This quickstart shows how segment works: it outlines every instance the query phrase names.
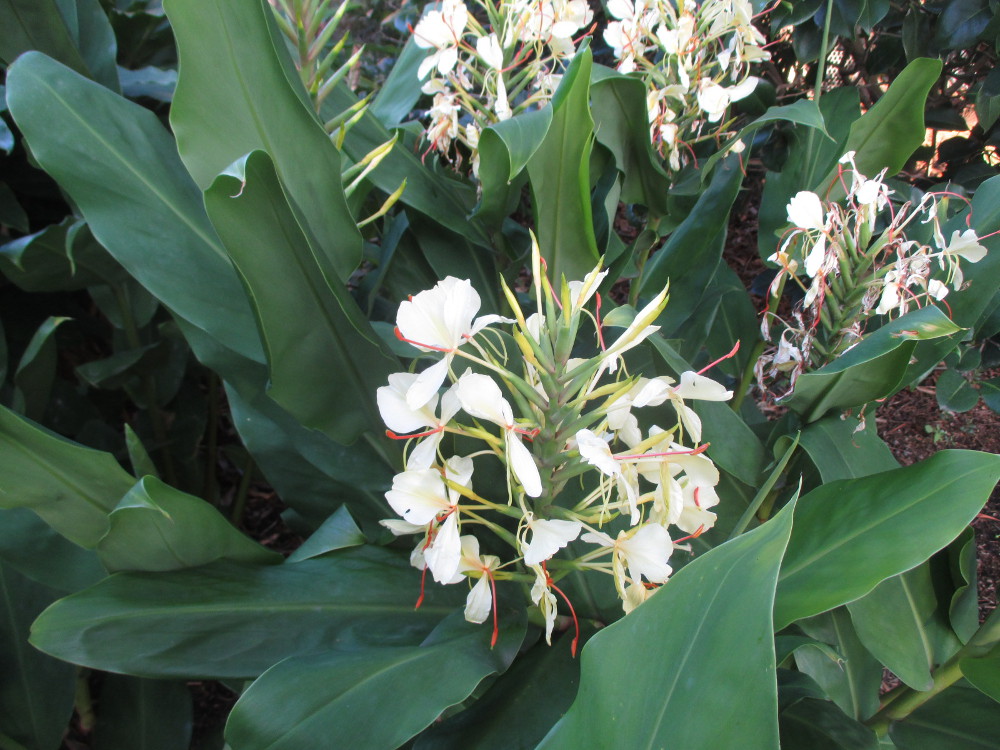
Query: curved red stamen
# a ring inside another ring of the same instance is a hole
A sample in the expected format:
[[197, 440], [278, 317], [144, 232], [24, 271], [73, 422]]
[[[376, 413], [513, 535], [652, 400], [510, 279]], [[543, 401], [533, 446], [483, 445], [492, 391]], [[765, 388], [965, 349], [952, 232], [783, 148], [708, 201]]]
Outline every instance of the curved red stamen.
[[406, 338], [402, 333], [398, 326], [394, 330], [397, 339], [415, 346], [436, 351], [448, 353], [454, 352], [455, 348], [447, 348], [429, 344], [419, 342]]
[[711, 443], [705, 443], [692, 450], [678, 451], [671, 451], [656, 453], [616, 456], [612, 457], [617, 460], [642, 460], [652, 458], [680, 455], [697, 455], [706, 451]]
[[566, 594], [553, 583], [551, 579], [546, 572], [548, 585], [562, 597], [570, 610], [574, 624], [575, 630], [575, 635], [571, 644], [571, 655], [575, 658], [580, 636], [580, 629], [578, 619], [574, 608]]
[[396, 440], [407, 440], [411, 438], [419, 438], [424, 437], [441, 432], [446, 428], [442, 425], [426, 432], [401, 435], [387, 429], [385, 433], [388, 438]]
[[595, 300], [596, 310], [595, 317], [597, 325], [597, 333], [601, 350], [606, 352], [606, 346], [603, 337], [602, 324], [600, 315], [601, 311], [602, 299], [600, 293], [596, 291], [595, 296]]
[[419, 609], [424, 599], [425, 591], [425, 582], [427, 570], [426, 563], [422, 571], [420, 589], [420, 593], [417, 601], [414, 607], [415, 609]]
[[738, 339], [730, 352], [715, 360], [697, 372], [696, 374], [700, 375], [712, 368], [724, 360], [734, 357], [740, 349], [740, 342]]
[[674, 541], [673, 544], [677, 544], [691, 539], [698, 538], [705, 530], [704, 525], [700, 525], [694, 533], [681, 538]]

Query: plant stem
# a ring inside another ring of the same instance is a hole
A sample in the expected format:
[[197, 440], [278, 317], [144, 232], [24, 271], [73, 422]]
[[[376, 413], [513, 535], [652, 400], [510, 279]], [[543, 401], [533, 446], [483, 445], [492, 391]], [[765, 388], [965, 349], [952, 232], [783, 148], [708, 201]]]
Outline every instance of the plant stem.
[[252, 456], [248, 456], [233, 504], [230, 516], [231, 523], [238, 526], [242, 519], [246, 504], [247, 497], [255, 465], [254, 460]]
[[755, 344], [753, 349], [741, 374], [735, 390], [734, 397], [730, 402], [730, 406], [732, 410], [738, 413], [745, 398], [750, 389], [756, 362], [764, 351], [765, 343], [763, 340], [758, 340]]
[[983, 656], [995, 646], [1000, 640], [1000, 609], [996, 609], [963, 647], [934, 671], [932, 687], [925, 691], [918, 691], [902, 684], [884, 697], [882, 708], [865, 723], [873, 729], [879, 737], [886, 735], [892, 722], [904, 719], [921, 706], [962, 678], [960, 663], [963, 659]]
[[209, 370], [208, 379], [208, 390], [209, 408], [208, 423], [206, 429], [206, 459], [205, 474], [203, 486], [203, 497], [214, 505], [218, 499], [216, 473], [218, 454], [218, 421], [220, 412], [219, 397], [219, 377], [213, 372]]
[[77, 673], [74, 698], [74, 707], [78, 713], [80, 727], [85, 733], [93, 730], [96, 724], [96, 717], [94, 711], [89, 682], [90, 670], [82, 668]]

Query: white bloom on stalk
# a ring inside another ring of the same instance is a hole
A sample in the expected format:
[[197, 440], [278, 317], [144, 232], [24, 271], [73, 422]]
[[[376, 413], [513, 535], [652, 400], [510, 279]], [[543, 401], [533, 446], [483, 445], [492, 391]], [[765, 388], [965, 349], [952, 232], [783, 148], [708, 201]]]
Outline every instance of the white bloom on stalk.
[[489, 68], [499, 72], [503, 66], [503, 52], [495, 33], [484, 37], [479, 37], [476, 42], [476, 51]]
[[529, 497], [538, 497], [542, 491], [541, 478], [531, 453], [522, 443], [516, 429], [516, 425], [511, 408], [494, 380], [488, 376], [467, 371], [457, 382], [457, 395], [463, 410], [471, 416], [491, 422], [504, 428], [505, 451], [511, 470]]
[[756, 87], [758, 79], [750, 76], [738, 85], [731, 87], [723, 87], [708, 78], [702, 78], [698, 85], [697, 99], [699, 106], [706, 114], [709, 122], [716, 122], [720, 120], [732, 102], [738, 101], [750, 95]]
[[461, 557], [458, 572], [462, 574], [472, 574], [472, 578], [478, 576], [478, 581], [472, 588], [467, 597], [465, 611], [465, 619], [470, 622], [480, 624], [486, 620], [493, 606], [491, 579], [493, 572], [500, 564], [500, 559], [492, 555], [480, 555], [479, 540], [473, 535], [463, 535], [461, 539]]
[[581, 537], [582, 541], [596, 544], [612, 549], [612, 566], [618, 591], [624, 598], [628, 581], [639, 585], [643, 579], [651, 583], [665, 583], [671, 574], [672, 569], [668, 562], [673, 550], [673, 544], [668, 530], [658, 523], [648, 523], [634, 529], [620, 531], [615, 540], [603, 532], [588, 532]]
[[530, 595], [533, 603], [539, 607], [545, 623], [545, 635], [547, 644], [551, 646], [551, 636], [557, 614], [557, 601], [549, 586], [549, 578], [539, 564], [532, 567], [536, 578], [531, 590]]
[[400, 337], [423, 351], [438, 351], [446, 354], [442, 360], [419, 374], [406, 393], [406, 402], [413, 409], [419, 408], [432, 399], [446, 378], [450, 364], [458, 347], [487, 326], [499, 322], [514, 322], [499, 315], [488, 315], [475, 318], [481, 304], [481, 299], [468, 280], [461, 280], [449, 276], [430, 289], [424, 291], [401, 303], [397, 315], [397, 327]]
[[419, 22], [412, 32], [417, 46], [424, 49], [435, 49], [435, 52], [422, 61], [417, 71], [418, 79], [423, 80], [436, 67], [441, 75], [446, 75], [455, 67], [458, 57], [458, 45], [468, 22], [468, 10], [462, 0], [443, 0], [440, 10], [430, 10]]
[[825, 227], [825, 217], [823, 205], [818, 195], [810, 191], [800, 191], [791, 199], [786, 208], [788, 221], [794, 226], [799, 229], [823, 231]]
[[575, 439], [580, 455], [583, 460], [599, 469], [603, 474], [614, 479], [620, 495], [626, 499], [630, 512], [630, 523], [634, 525], [639, 522], [641, 517], [638, 505], [639, 490], [638, 485], [638, 474], [633, 465], [622, 465], [612, 454], [606, 442], [589, 430], [584, 429], [577, 432]]
[[578, 537], [582, 529], [582, 523], [577, 521], [537, 519], [529, 514], [524, 527], [531, 532], [531, 540], [521, 546], [525, 565], [532, 566], [538, 565], [552, 557], [558, 550], [563, 548]]
[[981, 244], [975, 230], [969, 228], [963, 232], [955, 230], [947, 246], [944, 250], [945, 255], [952, 256], [959, 256], [972, 263], [976, 263], [983, 259], [987, 252], [987, 248]]
[[389, 376], [389, 385], [380, 387], [376, 394], [378, 407], [383, 420], [389, 429], [401, 436], [421, 430], [434, 430], [416, 445], [408, 457], [407, 469], [427, 469], [434, 463], [438, 446], [443, 436], [444, 428], [461, 408], [454, 386], [441, 397], [441, 414], [437, 417], [438, 395], [433, 393], [430, 401], [414, 410], [406, 401], [406, 395], [419, 376], [414, 373], [396, 373]]

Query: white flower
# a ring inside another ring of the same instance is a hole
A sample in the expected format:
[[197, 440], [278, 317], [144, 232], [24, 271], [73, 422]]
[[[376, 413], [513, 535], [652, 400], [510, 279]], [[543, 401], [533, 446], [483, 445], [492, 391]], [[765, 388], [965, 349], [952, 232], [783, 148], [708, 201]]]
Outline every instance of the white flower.
[[460, 405], [454, 386], [448, 390], [441, 399], [441, 417], [435, 415], [439, 398], [435, 393], [429, 401], [417, 409], [412, 409], [406, 401], [406, 393], [418, 378], [416, 373], [396, 373], [389, 376], [389, 385], [377, 389], [377, 403], [383, 420], [389, 428], [400, 436], [430, 427], [434, 431], [419, 441], [409, 456], [407, 462], [407, 469], [427, 469], [435, 462], [437, 448], [443, 436], [443, 429], [459, 411]]
[[576, 442], [581, 457], [588, 463], [596, 467], [604, 474], [612, 477], [620, 474], [620, 466], [613, 456], [607, 443], [591, 431], [586, 429], [582, 429], [576, 433]]
[[621, 336], [606, 350], [597, 374], [597, 378], [606, 370], [612, 373], [616, 371], [619, 357], [625, 352], [636, 346], [648, 337], [660, 329], [651, 323], [658, 317], [666, 305], [668, 297], [668, 290], [666, 286], [658, 295], [639, 312]]
[[601, 271], [599, 266], [587, 274], [583, 281], [572, 281], [568, 282], [572, 310], [572, 314], [579, 312], [595, 294], [609, 271], [607, 270]]
[[512, 472], [529, 497], [538, 497], [542, 491], [541, 478], [531, 453], [522, 443], [517, 432], [512, 410], [496, 383], [489, 376], [473, 373], [467, 370], [457, 382], [457, 395], [463, 410], [471, 416], [491, 422], [504, 428], [506, 454]]
[[797, 228], [823, 231], [825, 227], [824, 209], [819, 197], [816, 193], [809, 191], [799, 191], [790, 201], [787, 206], [787, 213], [788, 221]]
[[612, 565], [618, 590], [624, 598], [626, 592], [626, 584], [629, 578], [632, 583], [639, 584], [643, 578], [651, 583], [665, 583], [672, 573], [672, 569], [668, 562], [673, 550], [673, 544], [667, 529], [657, 523], [647, 523], [635, 529], [620, 532], [615, 540], [601, 532], [589, 532], [581, 537], [582, 541], [593, 543], [612, 548], [613, 552]]
[[545, 622], [545, 635], [547, 644], [551, 646], [551, 636], [557, 612], [557, 601], [548, 584], [548, 577], [540, 565], [536, 565], [532, 568], [535, 573], [536, 579], [532, 587], [530, 595], [533, 603], [539, 607]]
[[498, 557], [491, 555], [481, 556], [479, 552], [479, 543], [477, 537], [470, 535], [463, 535], [461, 539], [461, 558], [459, 566], [459, 573], [478, 573], [479, 579], [470, 591], [467, 597], [465, 611], [465, 619], [470, 622], [480, 624], [488, 617], [493, 605], [491, 579], [493, 571], [499, 566], [500, 561]]
[[423, 351], [439, 351], [445, 354], [443, 359], [421, 373], [406, 392], [406, 403], [415, 410], [430, 401], [446, 378], [450, 363], [458, 347], [488, 325], [498, 322], [514, 322], [497, 315], [488, 315], [475, 318], [481, 304], [481, 299], [468, 280], [462, 280], [449, 276], [430, 289], [424, 291], [401, 303], [397, 315], [397, 327], [402, 338]]
[[716, 122], [720, 120], [731, 103], [742, 99], [751, 94], [756, 87], [758, 79], [751, 76], [736, 86], [725, 88], [708, 78], [704, 78], [699, 81], [697, 96], [698, 105], [706, 114], [709, 122]]
[[476, 42], [476, 50], [479, 55], [490, 68], [497, 71], [501, 70], [503, 66], [503, 52], [495, 33], [488, 36], [479, 37]]
[[979, 239], [974, 229], [968, 229], [963, 232], [956, 230], [953, 233], [947, 248], [943, 251], [946, 255], [953, 256], [957, 255], [972, 263], [980, 262], [987, 252], [987, 248], [978, 242]]
[[582, 523], [575, 521], [537, 519], [530, 515], [525, 525], [527, 529], [531, 531], [531, 541], [521, 546], [525, 565], [531, 566], [538, 565], [552, 557], [557, 551], [576, 539], [582, 529]]
[[426, 49], [434, 48], [436, 51], [421, 62], [417, 74], [419, 80], [423, 80], [436, 66], [440, 74], [447, 75], [454, 67], [457, 62], [458, 52], [457, 47], [468, 22], [468, 11], [462, 0], [443, 0], [440, 10], [430, 10], [419, 22], [412, 32], [417, 46]]
[[903, 281], [898, 272], [894, 271], [889, 271], [884, 278], [884, 286], [880, 301], [876, 309], [876, 314], [885, 314], [900, 304], [900, 291], [903, 285]]
[[927, 291], [934, 299], [941, 300], [947, 295], [949, 291], [947, 285], [936, 279], [932, 279], [928, 282]]
[[806, 274], [810, 277], [815, 277], [821, 268], [826, 254], [826, 238], [825, 234], [820, 234], [818, 239], [812, 249], [806, 257], [804, 267]]

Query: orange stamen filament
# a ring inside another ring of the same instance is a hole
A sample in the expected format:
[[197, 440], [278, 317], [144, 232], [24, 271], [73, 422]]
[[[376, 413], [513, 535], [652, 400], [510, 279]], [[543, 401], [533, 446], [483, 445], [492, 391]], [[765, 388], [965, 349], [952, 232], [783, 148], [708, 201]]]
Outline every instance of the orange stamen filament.
[[700, 454], [706, 451], [711, 443], [705, 443], [700, 446], [692, 450], [676, 451], [632, 455], [612, 456], [617, 460], [641, 460], [660, 457], [665, 457], [679, 455], [695, 455]]
[[448, 353], [454, 352], [455, 348], [448, 348], [422, 343], [404, 337], [402, 333], [398, 327], [395, 327], [395, 334], [397, 339], [415, 346], [436, 351]]
[[696, 374], [701, 375], [712, 368], [719, 364], [719, 363], [736, 355], [740, 347], [740, 342], [738, 339], [734, 346], [730, 352], [712, 362], [697, 372]]

